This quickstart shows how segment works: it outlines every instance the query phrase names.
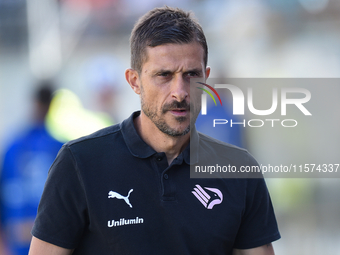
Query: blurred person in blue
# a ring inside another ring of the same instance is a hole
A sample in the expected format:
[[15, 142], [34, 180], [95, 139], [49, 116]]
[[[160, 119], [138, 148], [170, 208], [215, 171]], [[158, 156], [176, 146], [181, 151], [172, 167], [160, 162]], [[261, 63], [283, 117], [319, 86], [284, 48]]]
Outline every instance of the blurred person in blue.
[[34, 106], [32, 121], [29, 128], [18, 136], [9, 147], [4, 156], [1, 171], [0, 187], [1, 193], [1, 206], [0, 210], [1, 216], [1, 228], [2, 234], [6, 248], [12, 255], [28, 254], [29, 247], [31, 236], [30, 232], [35, 219], [39, 202], [47, 176], [48, 170], [62, 145], [63, 144], [56, 140], [47, 131], [45, 125], [45, 118], [48, 111], [52, 96], [53, 91], [51, 82], [45, 81], [40, 83], [34, 95]]

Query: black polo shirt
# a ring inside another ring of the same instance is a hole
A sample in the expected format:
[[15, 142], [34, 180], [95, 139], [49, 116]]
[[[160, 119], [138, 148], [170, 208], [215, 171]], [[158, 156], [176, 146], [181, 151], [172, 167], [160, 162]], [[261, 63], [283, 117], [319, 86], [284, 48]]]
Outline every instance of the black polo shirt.
[[[264, 245], [280, 238], [270, 198], [263, 179], [191, 179], [189, 170], [190, 156], [189, 146], [168, 166], [165, 153], [157, 153], [140, 138], [135, 129], [132, 119], [140, 114], [136, 112], [120, 124], [109, 127], [86, 137], [64, 144], [50, 170], [32, 233], [37, 238], [64, 248], [75, 249], [74, 254], [121, 254], [231, 254], [233, 248], [246, 249]], [[200, 139], [201, 134], [197, 134], [198, 143], [206, 144], [213, 141], [206, 138]], [[229, 147], [236, 153], [246, 154], [245, 150]]]

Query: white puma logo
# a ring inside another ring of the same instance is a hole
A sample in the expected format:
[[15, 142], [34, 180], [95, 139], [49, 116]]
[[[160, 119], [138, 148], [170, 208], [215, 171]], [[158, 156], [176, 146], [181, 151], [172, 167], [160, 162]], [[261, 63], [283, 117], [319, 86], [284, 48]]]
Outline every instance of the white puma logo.
[[108, 194], [108, 198], [111, 198], [124, 199], [124, 200], [130, 207], [131, 209], [132, 207], [132, 206], [130, 202], [129, 203], [129, 199], [130, 193], [134, 190], [132, 189], [127, 193], [129, 194], [125, 197], [116, 192], [112, 191], [111, 190]]

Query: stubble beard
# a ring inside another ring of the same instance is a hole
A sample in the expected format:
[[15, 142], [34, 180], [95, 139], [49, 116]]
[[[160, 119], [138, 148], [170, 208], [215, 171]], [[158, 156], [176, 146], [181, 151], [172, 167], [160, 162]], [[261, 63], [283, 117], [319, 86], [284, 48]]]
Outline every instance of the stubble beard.
[[[161, 112], [158, 116], [157, 109], [153, 109], [145, 103], [144, 94], [143, 88], [141, 86], [141, 107], [143, 112], [155, 125], [161, 132], [172, 137], [176, 137], [183, 136], [189, 133], [191, 128], [194, 124], [199, 113], [194, 114], [194, 118], [190, 117], [190, 122], [188, 126], [183, 130], [177, 130], [173, 128], [168, 125], [163, 117], [166, 112], [172, 109], [180, 108], [190, 111], [190, 109], [194, 109], [194, 107], [190, 105], [184, 100], [180, 102], [174, 101], [168, 104], [163, 105]], [[185, 122], [188, 117], [186, 116], [175, 117], [175, 119], [179, 124]], [[190, 114], [191, 117], [191, 111]]]

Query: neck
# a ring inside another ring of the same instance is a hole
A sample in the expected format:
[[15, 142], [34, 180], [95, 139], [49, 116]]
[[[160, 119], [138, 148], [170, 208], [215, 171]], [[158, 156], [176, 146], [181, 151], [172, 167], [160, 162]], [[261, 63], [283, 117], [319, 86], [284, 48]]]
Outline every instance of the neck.
[[183, 151], [188, 144], [190, 140], [190, 132], [183, 136], [172, 137], [160, 131], [148, 117], [144, 115], [142, 110], [140, 116], [134, 119], [134, 124], [138, 133], [143, 140], [145, 142], [152, 148], [157, 152], [164, 152], [166, 155], [169, 166], [173, 160]]

